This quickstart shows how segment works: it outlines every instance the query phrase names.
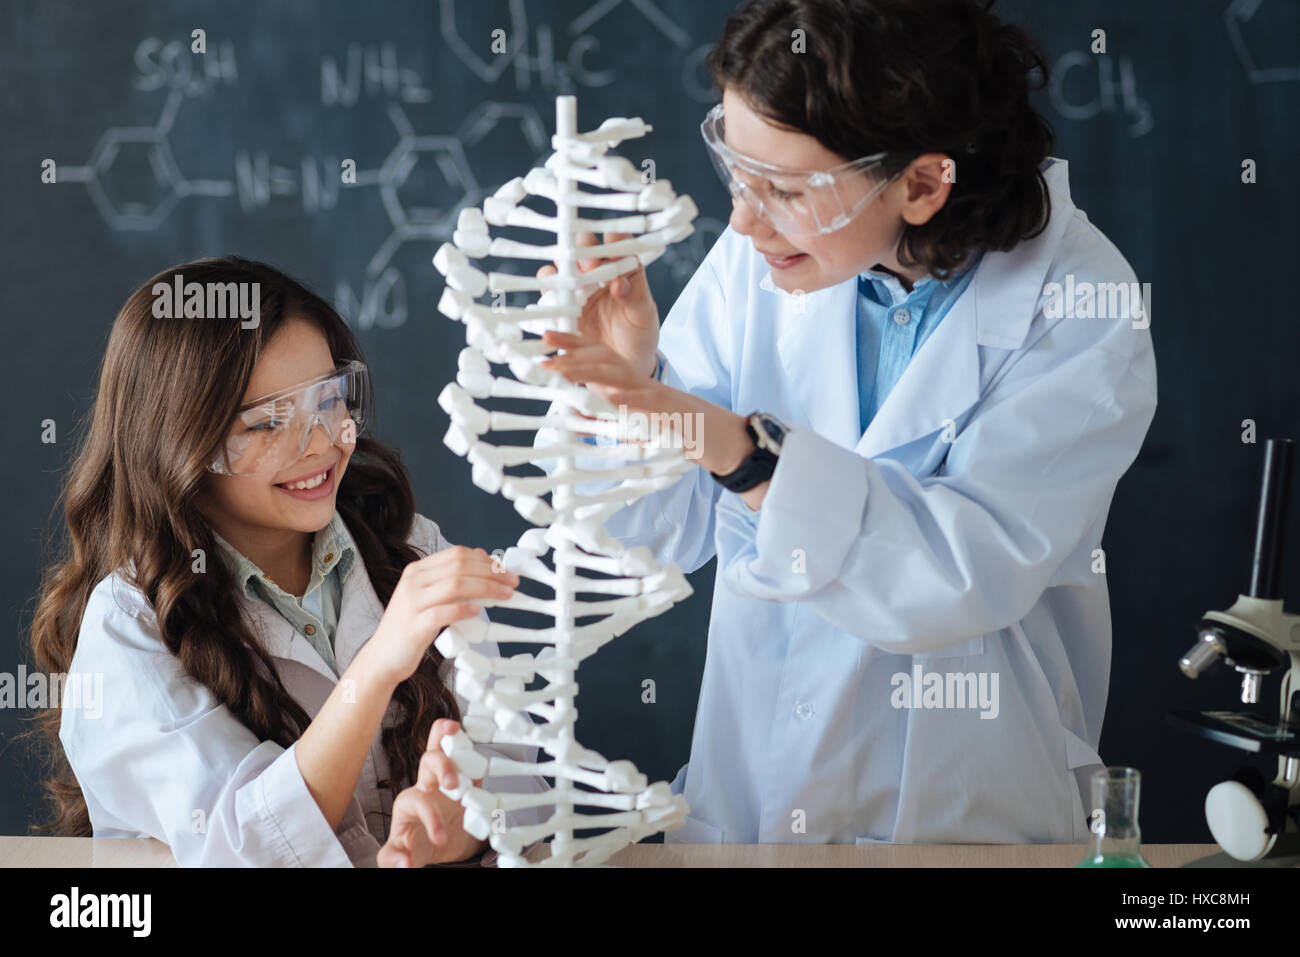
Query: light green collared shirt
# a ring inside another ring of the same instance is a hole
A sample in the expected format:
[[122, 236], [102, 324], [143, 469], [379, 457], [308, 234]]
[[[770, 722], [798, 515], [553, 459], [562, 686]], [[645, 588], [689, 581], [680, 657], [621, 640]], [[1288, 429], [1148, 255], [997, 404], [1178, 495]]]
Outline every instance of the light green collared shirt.
[[305, 594], [299, 597], [286, 593], [255, 564], [214, 531], [215, 538], [225, 553], [243, 593], [251, 599], [265, 601], [277, 610], [317, 651], [335, 674], [339, 674], [334, 654], [334, 641], [342, 598], [342, 584], [356, 557], [355, 543], [336, 510], [330, 523], [314, 534], [311, 576]]

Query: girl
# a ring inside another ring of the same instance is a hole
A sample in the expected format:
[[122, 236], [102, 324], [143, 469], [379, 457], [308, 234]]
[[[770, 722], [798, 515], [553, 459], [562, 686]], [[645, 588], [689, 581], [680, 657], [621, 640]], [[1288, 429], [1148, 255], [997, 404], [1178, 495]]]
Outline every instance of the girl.
[[[706, 149], [733, 197], [731, 221], [660, 327], [642, 272], [616, 281], [588, 302], [576, 335], [547, 334], [563, 352], [546, 365], [635, 412], [697, 416], [701, 470], [619, 512], [606, 528], [691, 571], [718, 557], [707, 655], [689, 762], [675, 780], [694, 812], [669, 841], [975, 843], [1084, 841], [1087, 774], [1094, 768], [1108, 685], [1111, 622], [1100, 542], [1114, 486], [1138, 453], [1156, 406], [1155, 368], [1146, 314], [1129, 263], [1071, 201], [1066, 163], [1050, 156], [1052, 133], [1028, 102], [1030, 71], [1046, 67], [1021, 30], [1001, 23], [975, 0], [752, 0], [731, 16], [709, 62], [722, 99], [701, 126]], [[1061, 288], [1109, 290], [1079, 309], [1059, 301]]]
[[[445, 624], [482, 613], [477, 601], [511, 595], [518, 578], [494, 569], [486, 552], [448, 545], [433, 522], [414, 511], [411, 483], [397, 452], [365, 434], [374, 416], [369, 378], [356, 340], [337, 313], [315, 294], [269, 266], [232, 257], [184, 263], [154, 277], [129, 296], [111, 329], [92, 420], [63, 492], [71, 551], [46, 577], [31, 633], [36, 659], [46, 672], [103, 675], [104, 714], [93, 718], [71, 708], [46, 715], [43, 728], [67, 758], [47, 785], [57, 816], [45, 829], [72, 835], [155, 837], [169, 845], [180, 865], [408, 865], [466, 859], [485, 847], [461, 828], [461, 807], [436, 788], [457, 778], [439, 746], [442, 735], [456, 733], [462, 705], [445, 684], [451, 667], [430, 644]], [[257, 307], [254, 321], [180, 316], [162, 297], [196, 283], [213, 298], [238, 292]], [[532, 762], [536, 750], [498, 752]]]

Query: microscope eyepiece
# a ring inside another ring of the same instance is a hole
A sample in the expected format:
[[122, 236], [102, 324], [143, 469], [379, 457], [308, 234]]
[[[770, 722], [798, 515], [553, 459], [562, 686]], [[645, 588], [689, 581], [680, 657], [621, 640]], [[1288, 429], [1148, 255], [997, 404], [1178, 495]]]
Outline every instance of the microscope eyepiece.
[[1183, 673], [1189, 678], [1195, 679], [1225, 652], [1225, 647], [1217, 632], [1208, 630], [1200, 632], [1198, 642], [1179, 660], [1179, 666]]

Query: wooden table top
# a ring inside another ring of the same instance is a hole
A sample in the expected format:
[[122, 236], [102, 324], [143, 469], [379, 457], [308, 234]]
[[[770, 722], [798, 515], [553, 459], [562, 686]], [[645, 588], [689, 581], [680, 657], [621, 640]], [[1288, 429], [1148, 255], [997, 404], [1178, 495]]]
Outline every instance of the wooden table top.
[[[610, 859], [611, 865], [635, 867], [1074, 867], [1083, 856], [1087, 845], [909, 845], [874, 844], [852, 845], [764, 844], [638, 844], [623, 849]], [[0, 867], [175, 867], [175, 861], [166, 845], [151, 839], [139, 839], [0, 836]], [[1220, 851], [1216, 844], [1143, 845], [1142, 854], [1154, 867], [1179, 867], [1187, 862]]]

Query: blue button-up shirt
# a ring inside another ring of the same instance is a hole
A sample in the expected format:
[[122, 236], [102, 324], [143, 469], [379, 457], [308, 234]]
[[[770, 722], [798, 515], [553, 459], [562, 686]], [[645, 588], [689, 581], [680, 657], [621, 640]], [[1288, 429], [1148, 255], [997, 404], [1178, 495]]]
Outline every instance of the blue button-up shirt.
[[860, 274], [857, 302], [858, 393], [860, 429], [864, 432], [917, 351], [965, 289], [975, 272], [973, 262], [971, 268], [943, 282], [931, 277], [920, 280], [909, 293], [896, 276], [883, 271], [867, 270]]
[[329, 524], [314, 534], [311, 576], [305, 594], [300, 597], [287, 593], [255, 564], [214, 531], [214, 536], [223, 550], [244, 594], [251, 599], [265, 601], [277, 610], [316, 650], [336, 676], [338, 669], [334, 653], [334, 640], [342, 598], [342, 583], [355, 558], [355, 544], [337, 510]]

